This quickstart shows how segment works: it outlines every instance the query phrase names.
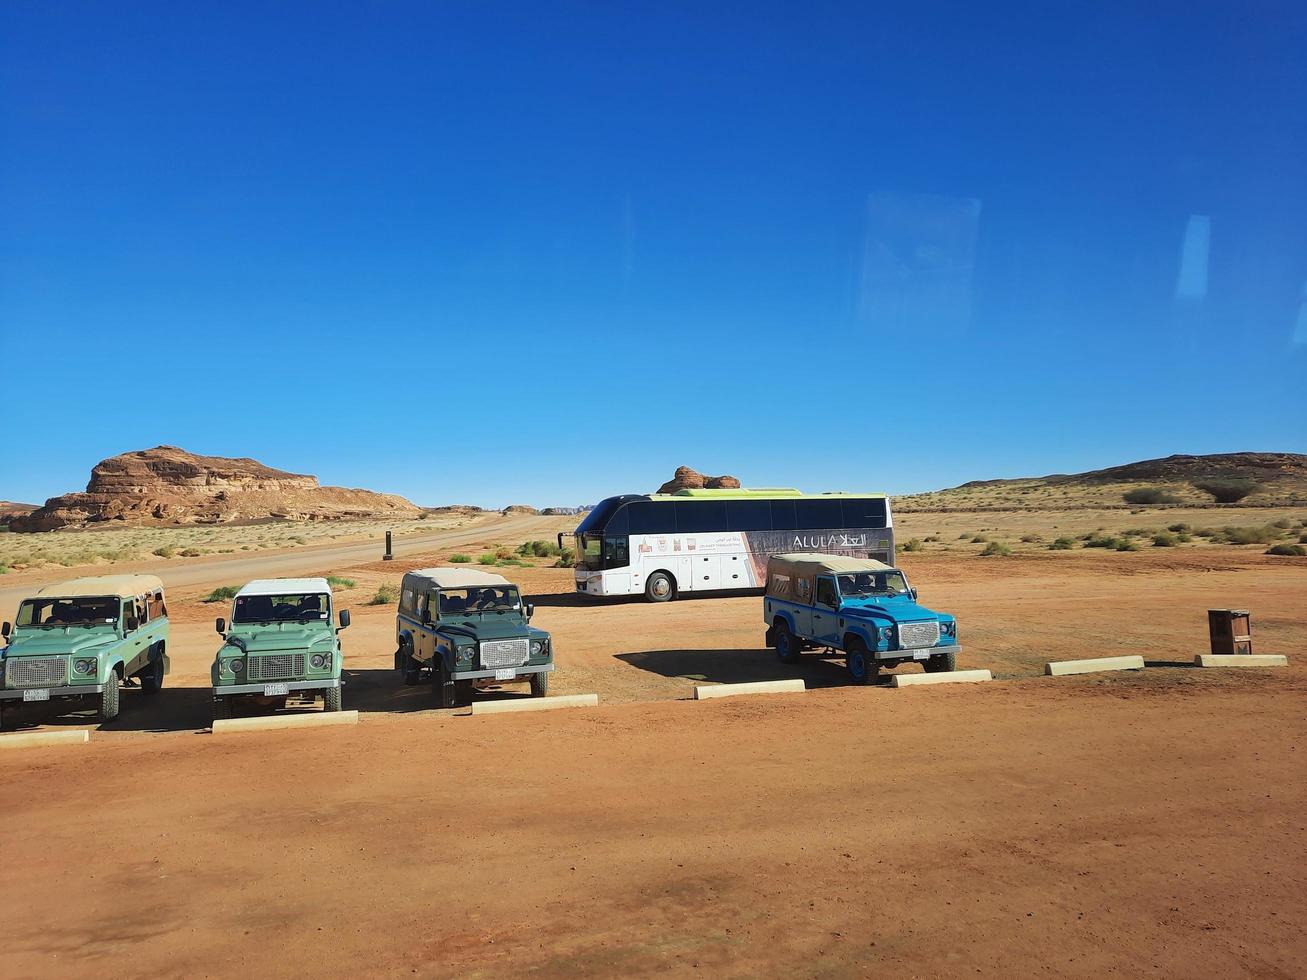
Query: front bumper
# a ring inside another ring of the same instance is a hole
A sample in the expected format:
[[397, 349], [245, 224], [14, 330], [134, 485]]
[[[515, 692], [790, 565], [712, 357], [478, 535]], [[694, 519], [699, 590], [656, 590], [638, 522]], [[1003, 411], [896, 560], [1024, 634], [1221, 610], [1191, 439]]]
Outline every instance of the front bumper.
[[903, 649], [888, 651], [875, 651], [874, 660], [905, 660], [923, 661], [935, 656], [961, 651], [961, 646], [957, 644], [949, 644], [932, 647]]
[[237, 694], [264, 694], [265, 688], [272, 685], [285, 686], [288, 691], [321, 690], [337, 688], [342, 686], [343, 681], [339, 678], [302, 681], [272, 681], [261, 683], [214, 686], [212, 690], [215, 697]]
[[[551, 662], [543, 665], [527, 665], [509, 668], [502, 668], [502, 670], [513, 670], [515, 677], [522, 677], [537, 673], [550, 672], [555, 669], [555, 665]], [[489, 678], [495, 678], [498, 671], [492, 669], [486, 670], [453, 671], [453, 680], [463, 680]]]
[[[95, 684], [65, 686], [45, 689], [39, 688], [29, 688], [25, 690], [47, 690], [50, 698], [63, 697], [72, 697], [102, 693], [105, 685]], [[0, 690], [0, 699], [23, 699], [25, 688]]]

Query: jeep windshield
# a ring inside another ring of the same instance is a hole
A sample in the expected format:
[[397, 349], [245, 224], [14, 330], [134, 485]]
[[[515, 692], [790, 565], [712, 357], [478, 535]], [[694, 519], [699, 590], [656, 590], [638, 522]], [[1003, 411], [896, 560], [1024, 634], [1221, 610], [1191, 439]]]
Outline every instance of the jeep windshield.
[[441, 616], [465, 616], [486, 613], [503, 613], [521, 611], [521, 602], [518, 588], [511, 587], [473, 587], [461, 589], [442, 589], [439, 595], [439, 610]]
[[50, 628], [68, 626], [85, 626], [112, 625], [118, 622], [121, 609], [121, 600], [115, 597], [100, 597], [56, 598], [52, 597], [26, 600], [20, 606], [16, 621], [18, 627]]
[[908, 585], [902, 571], [890, 570], [883, 572], [873, 572], [844, 574], [838, 575], [838, 583], [841, 596], [849, 598], [875, 596], [884, 597], [908, 594]]
[[235, 601], [232, 620], [233, 624], [256, 624], [260, 623], [325, 621], [328, 617], [328, 597], [323, 594], [288, 594], [284, 595], [258, 595], [238, 596]]

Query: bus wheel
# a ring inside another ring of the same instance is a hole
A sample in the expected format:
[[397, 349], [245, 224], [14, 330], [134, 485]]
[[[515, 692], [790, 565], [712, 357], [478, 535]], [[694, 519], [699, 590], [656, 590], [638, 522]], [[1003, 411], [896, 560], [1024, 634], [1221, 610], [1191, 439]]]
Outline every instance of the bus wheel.
[[856, 685], [866, 685], [875, 681], [878, 677], [880, 665], [875, 659], [871, 657], [862, 641], [856, 640], [846, 651], [846, 666], [852, 683]]
[[669, 574], [662, 572], [655, 572], [647, 579], [645, 591], [646, 598], [652, 602], [662, 602], [670, 600], [674, 593], [674, 586]]
[[787, 624], [783, 620], [774, 627], [774, 648], [781, 663], [792, 664], [800, 661], [800, 649], [798, 641], [791, 632]]

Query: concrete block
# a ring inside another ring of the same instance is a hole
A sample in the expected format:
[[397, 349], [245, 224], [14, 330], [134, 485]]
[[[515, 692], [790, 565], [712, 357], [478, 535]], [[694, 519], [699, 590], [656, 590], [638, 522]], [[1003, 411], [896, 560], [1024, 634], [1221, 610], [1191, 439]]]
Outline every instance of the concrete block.
[[86, 744], [89, 740], [89, 730], [22, 732], [0, 736], [0, 748], [15, 748], [56, 745]]
[[896, 674], [892, 675], [891, 686], [895, 688], [911, 686], [918, 686], [953, 683], [971, 683], [989, 681], [993, 679], [991, 671], [982, 669], [949, 672], [929, 673]]
[[1139, 655], [1124, 656], [1045, 663], [1045, 675], [1058, 676], [1120, 670], [1139, 670], [1145, 667], [1144, 658]]
[[1289, 662], [1286, 655], [1226, 655], [1200, 654], [1195, 657], [1195, 664], [1200, 667], [1264, 667], [1287, 666]]
[[598, 695], [593, 693], [583, 694], [490, 701], [474, 701], [471, 707], [471, 714], [478, 715], [550, 710], [562, 708], [593, 707], [598, 705]]
[[802, 692], [806, 690], [805, 682], [801, 679], [786, 679], [788, 680], [697, 686], [694, 689], [694, 699], [699, 700], [744, 695]]
[[295, 714], [281, 714], [266, 716], [215, 720], [212, 726], [212, 731], [214, 735], [280, 729], [293, 729], [326, 726], [356, 725], [359, 719], [357, 710], [350, 711]]

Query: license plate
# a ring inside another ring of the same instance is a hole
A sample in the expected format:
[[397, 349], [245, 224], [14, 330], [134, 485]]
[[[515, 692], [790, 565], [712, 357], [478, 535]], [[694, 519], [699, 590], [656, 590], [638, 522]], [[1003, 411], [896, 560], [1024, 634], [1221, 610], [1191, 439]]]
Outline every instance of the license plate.
[[932, 653], [928, 650], [918, 650], [913, 652], [913, 657], [914, 661], [928, 660]]
[[264, 685], [263, 692], [264, 696], [281, 696], [289, 694], [289, 686], [285, 683], [269, 684]]
[[31, 689], [23, 691], [23, 696], [22, 700], [25, 702], [46, 701], [50, 700], [50, 693], [49, 689]]
[[495, 680], [500, 681], [507, 681], [515, 679], [516, 675], [516, 671], [511, 668], [505, 669], [495, 669]]

